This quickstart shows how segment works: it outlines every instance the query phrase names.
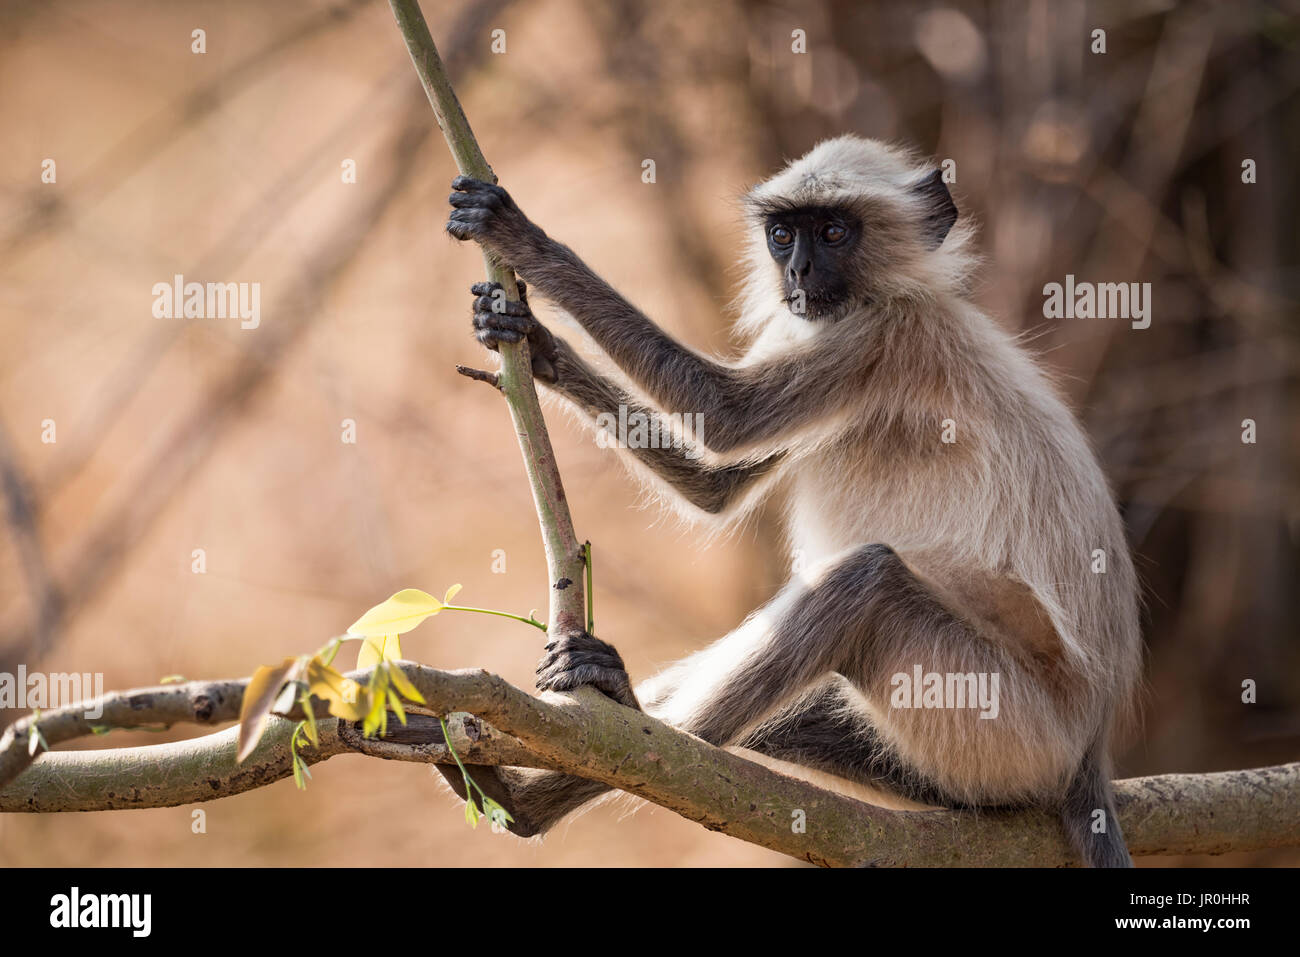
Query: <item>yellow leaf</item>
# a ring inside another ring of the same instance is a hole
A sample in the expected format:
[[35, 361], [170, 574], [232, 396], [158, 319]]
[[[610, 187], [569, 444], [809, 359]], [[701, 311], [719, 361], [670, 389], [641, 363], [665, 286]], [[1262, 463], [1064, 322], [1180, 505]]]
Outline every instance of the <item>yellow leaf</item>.
[[410, 700], [423, 704], [425, 700], [422, 695], [397, 664], [389, 667], [389, 675], [392, 683], [403, 696]]
[[462, 588], [462, 585], [458, 584], [453, 584], [447, 591], [443, 600], [444, 604], [449, 605], [451, 604], [452, 600], [459, 592]]
[[389, 688], [386, 695], [390, 706], [395, 714], [397, 715], [401, 724], [405, 726], [407, 722], [405, 710], [401, 703], [400, 696], [391, 688]]
[[301, 665], [297, 657], [285, 657], [279, 666], [260, 666], [254, 673], [245, 692], [242, 703], [239, 722], [237, 762], [242, 762], [254, 749], [261, 736], [281, 688], [296, 672]]
[[405, 633], [416, 627], [426, 618], [442, 610], [443, 604], [426, 592], [416, 589], [405, 589], [395, 594], [384, 602], [370, 609], [348, 628], [348, 634], [377, 638]]
[[352, 721], [362, 720], [365, 716], [370, 704], [364, 698], [359, 685], [336, 670], [323, 664], [316, 657], [307, 663], [307, 678], [310, 693], [327, 701], [330, 713], [339, 718]]
[[401, 654], [400, 639], [398, 635], [391, 635], [378, 638], [367, 638], [363, 641], [359, 652], [356, 666], [358, 670], [368, 668], [384, 660], [400, 660]]

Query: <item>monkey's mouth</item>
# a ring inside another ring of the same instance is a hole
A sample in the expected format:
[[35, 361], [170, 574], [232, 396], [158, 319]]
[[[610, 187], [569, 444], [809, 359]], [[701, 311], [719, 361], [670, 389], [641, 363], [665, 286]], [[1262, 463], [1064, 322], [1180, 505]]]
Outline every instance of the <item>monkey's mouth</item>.
[[841, 318], [848, 310], [851, 305], [844, 296], [830, 291], [797, 288], [790, 290], [783, 300], [794, 315], [812, 321], [825, 321]]

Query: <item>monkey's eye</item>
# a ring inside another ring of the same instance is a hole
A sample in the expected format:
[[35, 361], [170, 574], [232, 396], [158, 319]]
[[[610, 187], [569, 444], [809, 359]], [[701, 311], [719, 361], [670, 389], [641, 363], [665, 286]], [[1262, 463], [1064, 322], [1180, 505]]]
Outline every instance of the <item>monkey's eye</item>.
[[794, 241], [794, 234], [786, 227], [778, 225], [772, 228], [769, 234], [772, 241], [779, 246], [788, 246]]
[[825, 226], [821, 232], [821, 237], [827, 244], [836, 244], [843, 240], [847, 235], [847, 231], [844, 227], [837, 224], [832, 223]]

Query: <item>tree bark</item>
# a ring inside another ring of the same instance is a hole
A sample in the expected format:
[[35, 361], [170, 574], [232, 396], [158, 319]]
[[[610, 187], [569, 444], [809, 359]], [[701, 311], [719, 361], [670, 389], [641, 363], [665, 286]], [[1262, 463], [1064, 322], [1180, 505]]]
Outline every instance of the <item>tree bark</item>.
[[[456, 751], [474, 763], [547, 766], [622, 789], [714, 830], [824, 866], [1060, 866], [1076, 863], [1055, 814], [1046, 808], [1016, 811], [886, 810], [785, 775], [596, 695], [593, 706], [573, 698], [538, 699], [483, 670], [446, 672], [403, 661], [402, 667], [434, 713], [460, 712], [451, 723]], [[290, 773], [287, 745], [292, 723], [274, 720], [253, 756], [241, 765], [234, 764], [235, 728], [192, 741], [113, 751], [44, 753], [25, 772], [30, 719], [23, 719], [0, 740], [0, 811], [38, 812], [172, 806], [219, 798], [269, 784]], [[1252, 770], [1152, 777], [1116, 782], [1118, 811], [1132, 855], [1221, 853], [1300, 844], [1300, 763]], [[129, 727], [234, 719], [246, 681], [169, 686], [105, 696], [103, 718], [86, 721], [79, 705], [41, 715], [40, 728], [49, 744], [90, 733], [88, 725], [120, 722]], [[343, 752], [438, 764], [450, 761], [436, 723], [410, 715], [411, 725], [382, 741], [364, 741], [353, 728], [322, 720], [320, 748], [303, 751], [310, 764]], [[350, 674], [364, 684], [367, 671]]]

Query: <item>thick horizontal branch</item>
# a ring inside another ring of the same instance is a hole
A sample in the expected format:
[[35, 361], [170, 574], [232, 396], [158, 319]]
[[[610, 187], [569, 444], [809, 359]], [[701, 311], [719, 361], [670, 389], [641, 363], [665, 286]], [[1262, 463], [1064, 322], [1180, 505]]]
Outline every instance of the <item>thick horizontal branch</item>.
[[[817, 864], [920, 866], [1062, 865], [1074, 862], [1055, 815], [1047, 811], [894, 811], [872, 806], [785, 775], [718, 748], [586, 689], [575, 695], [536, 698], [481, 670], [445, 672], [405, 662], [402, 666], [433, 712], [453, 712], [448, 726], [458, 753], [471, 763], [546, 766], [603, 782], [641, 797], [713, 829]], [[268, 784], [290, 773], [287, 745], [291, 722], [277, 718], [250, 760], [234, 766], [234, 728], [189, 742], [111, 751], [47, 753], [0, 792], [0, 810], [82, 810], [173, 805], [213, 799]], [[1119, 813], [1132, 854], [1218, 853], [1300, 843], [1300, 763], [1254, 770], [1135, 779], [1116, 783]], [[132, 727], [237, 713], [244, 682], [195, 683], [107, 696], [101, 724], [111, 724], [110, 714], [133, 719]], [[386, 741], [363, 740], [352, 727], [321, 722], [321, 748], [303, 753], [310, 763], [344, 752], [435, 764], [449, 762], [438, 722], [412, 713], [407, 728], [394, 724]], [[65, 714], [43, 714], [39, 725], [46, 736], [76, 727]], [[0, 741], [0, 768], [16, 743], [12, 727]], [[192, 707], [204, 700], [215, 702], [212, 711]]]
[[[295, 722], [273, 716], [258, 746], [244, 762], [236, 764], [238, 727], [232, 727], [201, 737], [173, 743], [91, 751], [56, 751], [42, 754], [25, 772], [0, 791], [0, 812], [25, 811], [35, 813], [114, 810], [171, 807], [223, 798], [268, 785], [293, 774], [288, 744]], [[419, 763], [453, 763], [437, 718], [408, 712], [408, 726], [392, 721], [386, 739], [364, 739], [359, 729], [331, 718], [318, 720], [320, 747], [299, 749], [309, 766], [344, 752]], [[460, 712], [447, 717], [449, 738], [459, 757], [472, 763], [548, 767], [514, 740], [471, 715]]]
[[[236, 764], [237, 726], [198, 738], [140, 747], [45, 753], [0, 793], [0, 811], [90, 811], [166, 807], [202, 802], [261, 788], [292, 774], [289, 741], [295, 722], [273, 717], [255, 751], [241, 764]], [[350, 750], [339, 738], [335, 719], [318, 722], [320, 747], [300, 750], [309, 765]]]
[[114, 729], [144, 728], [188, 723], [217, 725], [237, 720], [247, 679], [222, 681], [192, 682], [108, 694], [92, 701], [65, 706], [22, 718], [10, 725], [0, 737], [0, 787], [8, 784], [32, 763], [34, 756], [30, 738], [35, 726], [48, 746], [88, 736], [103, 728]]

